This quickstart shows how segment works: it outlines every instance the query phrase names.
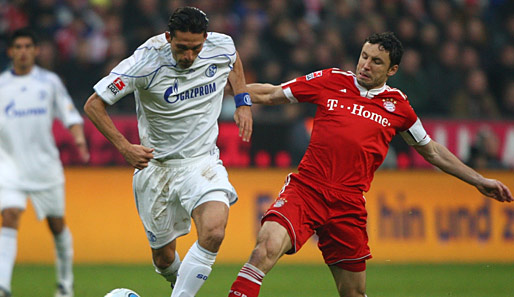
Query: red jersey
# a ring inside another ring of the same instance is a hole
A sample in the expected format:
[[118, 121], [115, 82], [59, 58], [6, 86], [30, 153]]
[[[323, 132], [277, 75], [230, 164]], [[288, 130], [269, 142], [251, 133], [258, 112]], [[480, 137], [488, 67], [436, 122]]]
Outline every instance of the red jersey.
[[298, 168], [300, 174], [318, 183], [344, 190], [351, 190], [368, 191], [375, 172], [382, 163], [387, 153], [389, 145], [394, 135], [398, 132], [407, 130], [416, 122], [417, 116], [407, 100], [407, 96], [399, 90], [385, 85], [381, 88], [368, 90], [358, 84], [355, 74], [333, 68], [319, 71], [297, 78], [282, 85], [283, 90], [290, 102], [309, 102], [318, 105], [314, 121], [310, 143], [304, 156]]

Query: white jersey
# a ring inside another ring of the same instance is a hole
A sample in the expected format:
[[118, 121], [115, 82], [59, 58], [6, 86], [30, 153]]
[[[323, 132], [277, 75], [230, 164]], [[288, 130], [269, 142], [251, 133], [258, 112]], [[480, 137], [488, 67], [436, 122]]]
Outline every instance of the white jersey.
[[35, 66], [28, 75], [16, 75], [10, 70], [3, 72], [0, 77], [0, 187], [30, 191], [44, 190], [64, 182], [63, 170], [59, 155], [52, 132], [52, 125], [55, 118], [59, 119], [68, 127], [74, 124], [83, 124], [82, 118], [74, 106], [72, 101], [63, 84], [56, 74]]
[[201, 51], [190, 68], [182, 70], [173, 58], [170, 45], [163, 34], [152, 37], [136, 50], [133, 55], [123, 61], [113, 69], [111, 73], [96, 84], [93, 89], [107, 104], [113, 104], [129, 93], [135, 93], [139, 132], [141, 144], [154, 149], [155, 160], [191, 158], [206, 154], [215, 149], [218, 132], [217, 120], [221, 110], [224, 88], [227, 82], [228, 76], [236, 59], [236, 50], [231, 37], [223, 34], [209, 32]]

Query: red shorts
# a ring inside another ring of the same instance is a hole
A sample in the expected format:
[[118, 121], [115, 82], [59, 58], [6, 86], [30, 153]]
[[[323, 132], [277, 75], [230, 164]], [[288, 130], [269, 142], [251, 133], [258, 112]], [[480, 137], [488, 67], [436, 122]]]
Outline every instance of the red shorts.
[[276, 221], [286, 228], [289, 234], [293, 248], [286, 253], [292, 254], [297, 252], [315, 232], [319, 237], [318, 246], [321, 251], [326, 264], [331, 265], [336, 265], [346, 270], [355, 271], [365, 271], [365, 260], [371, 258], [370, 250], [368, 246], [368, 237], [366, 229], [367, 213], [365, 206], [365, 199], [360, 191], [351, 192], [334, 189], [321, 186], [315, 187], [302, 182], [302, 177], [297, 174], [290, 174], [279, 196], [264, 215], [262, 222], [269, 221]]

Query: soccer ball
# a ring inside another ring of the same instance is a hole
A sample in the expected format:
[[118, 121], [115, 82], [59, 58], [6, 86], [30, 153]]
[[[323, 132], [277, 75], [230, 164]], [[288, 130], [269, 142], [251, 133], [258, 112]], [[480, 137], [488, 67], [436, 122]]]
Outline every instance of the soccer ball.
[[106, 294], [104, 297], [141, 297], [137, 293], [129, 289], [123, 288], [119, 288], [115, 289]]

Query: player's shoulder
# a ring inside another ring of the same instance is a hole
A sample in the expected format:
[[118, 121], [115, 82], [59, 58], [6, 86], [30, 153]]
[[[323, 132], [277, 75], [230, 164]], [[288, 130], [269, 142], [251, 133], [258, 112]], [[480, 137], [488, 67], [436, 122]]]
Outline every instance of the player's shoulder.
[[135, 50], [135, 53], [144, 53], [142, 54], [156, 52], [160, 51], [164, 49], [165, 50], [169, 44], [169, 43], [166, 38], [165, 33], [163, 33], [153, 36], [148, 39]]
[[355, 76], [355, 74], [351, 71], [345, 71], [338, 68], [331, 68], [327, 69], [327, 70], [331, 71], [329, 72], [335, 76], [352, 79], [352, 81]]
[[321, 82], [340, 85], [341, 84], [350, 86], [353, 85], [355, 75], [350, 71], [344, 71], [338, 68], [329, 68], [320, 70], [310, 73], [306, 75], [306, 80], [310, 80], [317, 79]]
[[385, 89], [384, 92], [387, 96], [392, 97], [398, 100], [408, 102], [408, 98], [407, 95], [400, 90], [396, 88], [394, 88], [388, 85], [385, 85]]
[[218, 55], [235, 55], [236, 49], [233, 40], [230, 36], [222, 33], [212, 32], [208, 32], [208, 34], [201, 53], [200, 55], [204, 58], [210, 57]]
[[62, 81], [60, 77], [54, 72], [36, 65], [35, 65], [32, 73], [32, 77], [37, 80], [41, 82], [47, 83], [58, 84], [62, 84]]
[[12, 70], [11, 69], [7, 69], [1, 72], [0, 73], [0, 78], [1, 80], [5, 80], [11, 77], [12, 76], [11, 73]]
[[164, 65], [171, 64], [169, 60], [171, 53], [170, 45], [165, 36], [165, 33], [160, 34], [150, 38], [133, 51], [131, 63], [132, 67], [127, 69], [127, 73], [122, 73], [126, 75], [143, 76], [151, 74]]

